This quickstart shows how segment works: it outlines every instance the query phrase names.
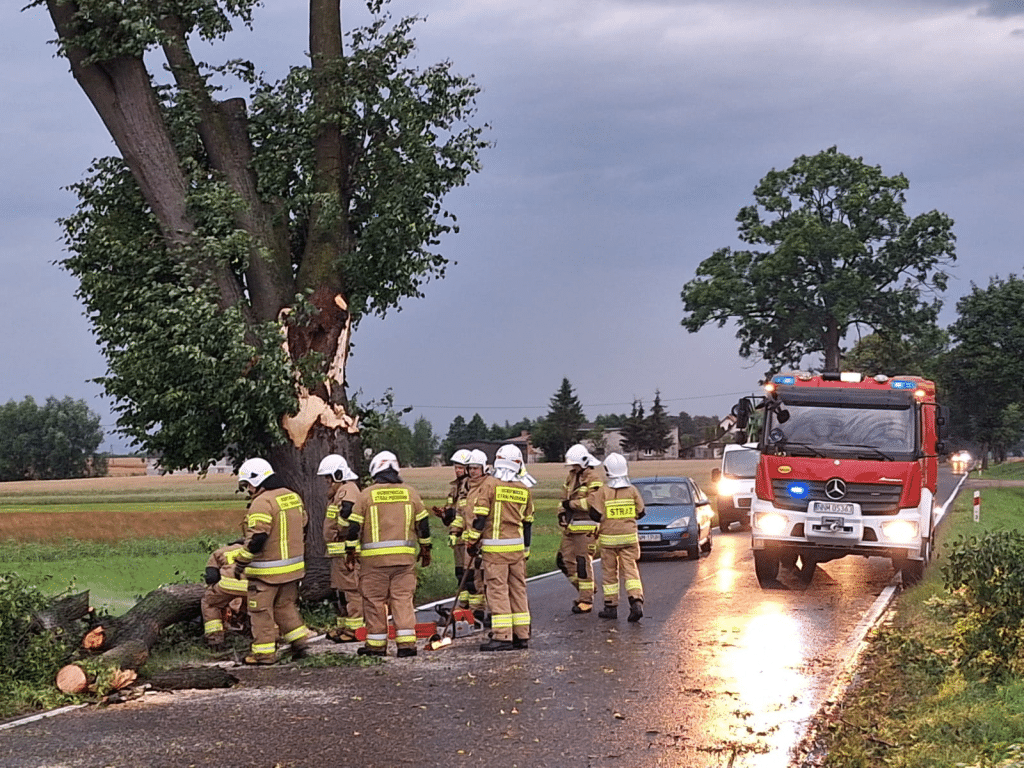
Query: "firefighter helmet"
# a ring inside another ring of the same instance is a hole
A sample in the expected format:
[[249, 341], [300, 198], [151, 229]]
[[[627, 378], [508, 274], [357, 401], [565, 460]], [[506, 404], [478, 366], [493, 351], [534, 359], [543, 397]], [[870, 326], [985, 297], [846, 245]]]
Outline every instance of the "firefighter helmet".
[[623, 455], [612, 452], [604, 459], [604, 464], [607, 475], [611, 478], [620, 477], [626, 477], [628, 474], [628, 466], [627, 461]]
[[565, 465], [577, 465], [583, 467], [589, 467], [596, 466], [599, 462], [592, 456], [584, 445], [577, 443], [569, 448], [566, 452], [565, 457]]
[[494, 463], [495, 469], [507, 469], [517, 471], [521, 468], [523, 463], [522, 454], [519, 448], [512, 444], [508, 444], [502, 446], [497, 450]]
[[454, 464], [467, 465], [471, 456], [471, 451], [463, 448], [458, 450], [451, 456], [450, 461]]
[[470, 458], [466, 463], [469, 465], [478, 465], [484, 467], [487, 465], [487, 457], [486, 453], [479, 449], [475, 449], [470, 452]]
[[400, 469], [397, 457], [393, 452], [387, 451], [381, 451], [374, 456], [370, 461], [369, 470], [371, 477], [374, 477], [382, 471], [388, 468], [393, 468], [396, 472]]
[[321, 460], [317, 472], [318, 475], [331, 476], [332, 480], [336, 482], [340, 482], [356, 480], [357, 476], [350, 468], [345, 458], [337, 454], [330, 454]]
[[269, 462], [261, 458], [251, 458], [244, 461], [238, 469], [239, 484], [246, 483], [255, 488], [260, 486], [274, 471]]

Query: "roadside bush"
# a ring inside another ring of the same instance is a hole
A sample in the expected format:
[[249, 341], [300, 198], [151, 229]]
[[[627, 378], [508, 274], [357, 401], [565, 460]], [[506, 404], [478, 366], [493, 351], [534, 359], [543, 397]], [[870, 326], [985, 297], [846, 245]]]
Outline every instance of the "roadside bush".
[[52, 601], [15, 573], [2, 573], [0, 577], [0, 652], [2, 659], [0, 666], [0, 713], [7, 714], [25, 709], [52, 706], [69, 699], [59, 694], [54, 686], [55, 674], [70, 654], [70, 650], [60, 638], [48, 632], [36, 631], [32, 623], [33, 614]]
[[962, 536], [952, 543], [947, 561], [942, 570], [946, 590], [959, 594], [966, 606], [966, 614], [956, 622], [953, 650], [962, 669], [984, 678], [996, 679], [1024, 672], [1021, 653], [1024, 648], [1024, 567], [1024, 534], [1016, 530], [988, 531], [980, 536]]

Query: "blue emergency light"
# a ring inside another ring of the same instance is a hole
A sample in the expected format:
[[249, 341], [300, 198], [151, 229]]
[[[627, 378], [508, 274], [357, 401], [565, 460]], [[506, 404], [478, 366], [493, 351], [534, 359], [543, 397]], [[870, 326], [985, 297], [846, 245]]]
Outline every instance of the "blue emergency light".
[[911, 381], [901, 380], [895, 379], [897, 380], [892, 380], [890, 385], [892, 389], [899, 390], [911, 390], [916, 388], [916, 384]]
[[800, 482], [795, 482], [788, 484], [787, 491], [792, 498], [802, 499], [807, 497], [810, 489], [808, 484]]
[[795, 384], [795, 376], [790, 376], [781, 375], [773, 377], [773, 383], [778, 384], [791, 385]]

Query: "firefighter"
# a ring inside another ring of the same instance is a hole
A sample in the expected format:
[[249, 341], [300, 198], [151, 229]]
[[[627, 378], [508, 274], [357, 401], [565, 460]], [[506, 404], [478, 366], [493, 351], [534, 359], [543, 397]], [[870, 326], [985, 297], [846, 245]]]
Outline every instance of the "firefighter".
[[601, 464], [582, 444], [575, 444], [568, 449], [565, 456], [565, 463], [569, 470], [563, 489], [563, 497], [558, 518], [563, 533], [559, 551], [556, 557], [556, 565], [567, 577], [578, 592], [571, 611], [580, 614], [592, 612], [595, 585], [594, 580], [593, 559], [597, 552], [597, 536], [598, 524], [589, 517], [590, 508], [589, 497], [603, 486], [602, 476], [596, 468]]
[[[414, 594], [417, 582], [415, 566], [417, 558], [423, 567], [429, 566], [431, 558], [429, 515], [417, 491], [401, 481], [398, 459], [392, 452], [382, 451], [371, 459], [369, 470], [373, 483], [359, 494], [349, 520], [347, 536], [347, 560], [353, 564], [358, 557], [361, 563], [360, 584], [367, 633], [365, 644], [357, 650], [359, 655], [386, 656], [388, 636], [388, 610], [390, 606], [396, 630], [397, 657], [417, 656], [415, 624]], [[419, 546], [418, 559], [416, 549], [417, 539]]]
[[[454, 479], [450, 484], [450, 489], [440, 519], [448, 526], [449, 543], [453, 550], [455, 579], [461, 585], [467, 563], [466, 546], [462, 539], [462, 535], [465, 529], [464, 509], [466, 500], [468, 478], [468, 464], [471, 457], [471, 451], [467, 449], [458, 449], [451, 457], [455, 475]], [[469, 593], [464, 584], [457, 598], [459, 608], [469, 608]], [[444, 617], [447, 613], [447, 607], [439, 605], [436, 610]]]
[[[482, 450], [473, 449], [467, 462], [466, 498], [462, 510], [462, 528], [463, 546], [468, 545], [467, 533], [472, 529], [475, 517], [475, 497], [481, 492], [484, 482], [490, 476], [486, 474], [487, 456]], [[474, 618], [482, 624], [487, 625], [489, 620], [485, 590], [485, 579], [482, 562], [478, 556], [470, 557], [467, 550], [466, 568], [471, 572], [467, 575], [464, 588], [468, 608], [473, 611]]]
[[491, 639], [479, 647], [485, 652], [527, 649], [530, 633], [530, 619], [526, 583], [526, 562], [529, 551], [534, 510], [531, 494], [521, 474], [523, 464], [521, 451], [515, 445], [505, 445], [498, 450], [494, 463], [494, 475], [486, 477], [473, 499], [474, 521], [465, 534], [468, 543], [467, 554], [482, 559], [487, 601], [491, 614]]
[[309, 631], [303, 622], [298, 607], [298, 586], [304, 574], [304, 534], [307, 518], [301, 497], [286, 487], [275, 474], [269, 462], [261, 458], [252, 458], [243, 462], [239, 470], [239, 489], [247, 493], [250, 499], [245, 524], [244, 547], [236, 554], [235, 577], [240, 579], [243, 574], [248, 578], [248, 609], [253, 637], [252, 654], [244, 658], [245, 664], [274, 664], [278, 659], [276, 643], [278, 637], [290, 645], [292, 659], [306, 656]]
[[221, 650], [225, 640], [225, 628], [224, 615], [230, 607], [236, 614], [240, 613], [245, 604], [247, 593], [247, 582], [245, 578], [234, 578], [236, 554], [243, 548], [243, 540], [239, 539], [215, 550], [210, 556], [205, 567], [204, 578], [207, 588], [201, 599], [201, 612], [204, 623], [204, 634], [207, 645], [212, 649]]
[[329, 454], [320, 463], [316, 474], [326, 477], [329, 483], [328, 500], [323, 526], [323, 534], [326, 545], [326, 553], [331, 562], [331, 586], [334, 593], [338, 624], [326, 633], [327, 638], [335, 642], [353, 642], [357, 640], [357, 631], [364, 627], [361, 595], [359, 589], [359, 560], [351, 564], [347, 561], [345, 541], [348, 529], [348, 520], [359, 493], [356, 474], [351, 470], [345, 458], [337, 454]]
[[629, 480], [627, 460], [621, 454], [611, 453], [605, 458], [604, 465], [608, 479], [607, 483], [589, 498], [591, 518], [599, 523], [598, 535], [601, 555], [604, 607], [597, 615], [603, 619], [616, 619], [620, 588], [620, 573], [624, 582], [630, 606], [629, 622], [639, 621], [643, 614], [643, 589], [638, 566], [640, 551], [637, 533], [637, 521], [645, 515], [643, 499]]

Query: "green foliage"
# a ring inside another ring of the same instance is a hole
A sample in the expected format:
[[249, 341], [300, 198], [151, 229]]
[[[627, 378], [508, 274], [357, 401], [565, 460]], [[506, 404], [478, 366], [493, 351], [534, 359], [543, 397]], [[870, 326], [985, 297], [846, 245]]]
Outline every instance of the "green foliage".
[[[406, 298], [422, 296], [425, 282], [444, 276], [447, 260], [437, 249], [443, 234], [458, 232], [454, 215], [443, 207], [444, 196], [478, 170], [484, 126], [472, 126], [478, 88], [471, 79], [454, 74], [448, 61], [415, 69], [414, 17], [394, 21], [378, 0], [367, 3], [374, 18], [368, 26], [350, 31], [344, 56], [319, 54], [315, 66], [295, 66], [281, 82], [266, 82], [248, 60], [209, 65], [195, 63], [188, 48], [191, 40], [221, 40], [235, 23], [251, 24], [255, 0], [170, 0], [156, 4], [137, 0], [81, 0], [72, 5], [50, 4], [62, 52], [85, 90], [102, 81], [115, 88], [141, 123], [149, 120], [151, 98], [163, 117], [113, 136], [129, 162], [153, 150], [132, 144], [144, 133], [174, 149], [156, 165], [181, 173], [180, 184], [163, 172], [156, 182], [119, 157], [95, 160], [86, 178], [71, 187], [80, 200], [76, 213], [62, 221], [69, 257], [60, 264], [74, 276], [110, 372], [99, 380], [115, 403], [119, 429], [147, 451], [160, 454], [165, 468], [202, 468], [225, 454], [236, 460], [285, 444], [280, 420], [297, 409], [302, 386], [338, 406], [344, 403], [342, 372], [330, 368], [349, 331], [367, 314], [386, 315]], [[154, 81], [152, 94], [118, 82], [129, 70], [173, 51], [172, 85]], [[233, 78], [250, 91], [247, 98], [216, 103], [220, 81]], [[324, 152], [323, 136], [339, 135], [336, 152]], [[93, 98], [101, 114], [119, 106]], [[84, 79], [79, 72], [91, 65], [100, 77]], [[329, 36], [327, 19], [310, 20]], [[238, 157], [242, 171], [228, 167]]]
[[50, 706], [68, 700], [53, 693], [53, 686], [56, 673], [69, 657], [72, 650], [55, 634], [43, 631], [33, 624], [32, 615], [46, 606], [50, 600], [16, 573], [0, 573], [0, 652], [3, 656], [0, 666], [0, 713], [8, 714], [24, 707]]
[[1005, 458], [1007, 451], [1021, 440], [1024, 430], [1018, 405], [1016, 410], [1009, 410], [1024, 400], [1024, 317], [1020, 310], [1024, 303], [1024, 280], [1012, 274], [1005, 279], [993, 277], [985, 289], [972, 284], [972, 291], [957, 302], [958, 318], [948, 329], [955, 346], [943, 358], [938, 380], [942, 388], [944, 400], [954, 411], [954, 435], [981, 444], [985, 456], [990, 448], [999, 460]]
[[642, 401], [634, 400], [630, 415], [621, 428], [622, 439], [621, 444], [621, 449], [628, 454], [641, 450], [644, 439], [644, 432], [645, 414]]
[[905, 338], [901, 334], [888, 332], [873, 333], [860, 338], [850, 351], [843, 355], [843, 369], [860, 372], [868, 376], [879, 374], [892, 375], [917, 375], [934, 381], [941, 371], [941, 357], [949, 346], [949, 336], [946, 331], [933, 326], [923, 329], [916, 338]]
[[754, 190], [755, 204], [742, 208], [737, 217], [740, 240], [765, 250], [718, 249], [698, 266], [696, 277], [683, 286], [684, 328], [693, 333], [709, 323], [737, 322], [742, 357], [761, 356], [774, 368], [797, 366], [807, 354], [823, 352], [826, 368], [838, 370], [841, 341], [849, 329], [862, 324], [876, 331], [912, 335], [934, 324], [941, 303], [922, 296], [945, 290], [947, 277], [940, 267], [955, 260], [952, 219], [936, 210], [911, 218], [903, 211], [908, 182], [903, 175], [885, 177], [879, 168], [842, 154], [834, 147], [812, 156], [799, 156], [788, 170], [769, 172]]
[[104, 475], [106, 471], [106, 459], [96, 452], [104, 438], [99, 416], [91, 411], [84, 400], [47, 398], [45, 405], [39, 407], [30, 396], [19, 402], [11, 400], [0, 408], [0, 481], [35, 479], [58, 479]]
[[543, 451], [546, 461], [560, 461], [564, 457], [566, 450], [580, 439], [579, 428], [586, 421], [580, 402], [567, 378], [563, 378], [561, 385], [550, 401], [548, 414], [536, 423], [532, 436], [532, 443]]
[[979, 536], [962, 536], [952, 543], [948, 558], [942, 569], [946, 589], [961, 593], [967, 609], [966, 614], [957, 621], [954, 648], [964, 669], [985, 678], [1001, 678], [1011, 673], [1024, 674], [1024, 570], [1019, 566], [1024, 560], [1024, 532], [1017, 530], [987, 532]]

